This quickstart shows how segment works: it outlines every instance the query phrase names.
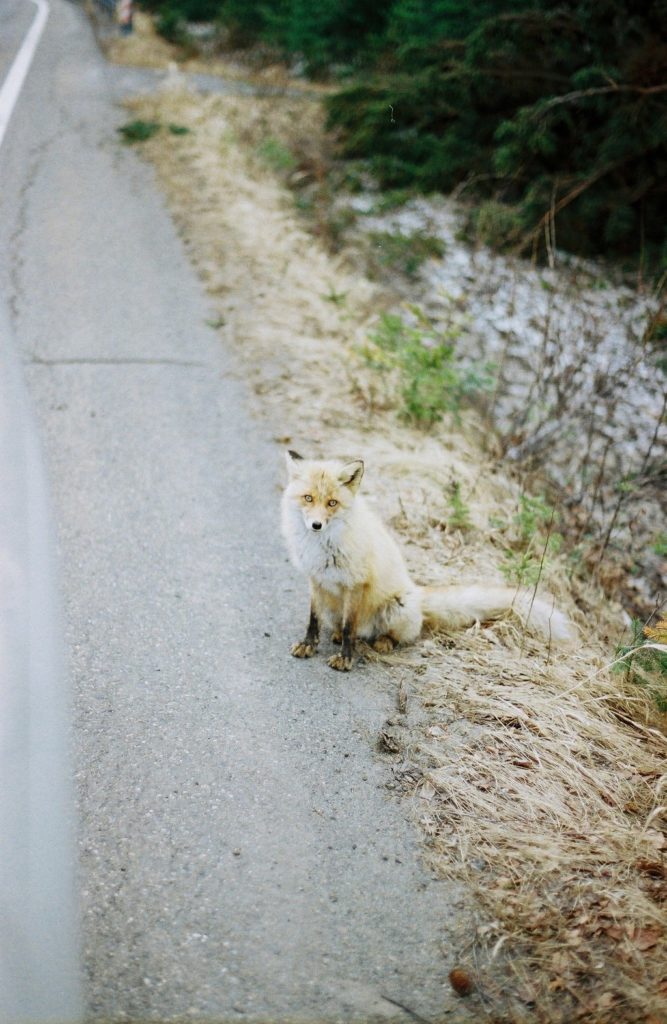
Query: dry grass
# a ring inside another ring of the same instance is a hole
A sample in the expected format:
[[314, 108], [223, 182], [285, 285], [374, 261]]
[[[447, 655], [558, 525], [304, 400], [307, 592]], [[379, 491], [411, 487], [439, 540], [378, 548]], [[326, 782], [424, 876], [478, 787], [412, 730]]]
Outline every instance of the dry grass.
[[[548, 665], [538, 650], [520, 656], [521, 636], [507, 624], [502, 629], [482, 630], [454, 652], [435, 651], [419, 693], [435, 712], [446, 715], [435, 742], [424, 739], [417, 754], [425, 772], [416, 793], [422, 824], [430, 837], [430, 861], [439, 874], [465, 879], [490, 917], [471, 942], [481, 990], [497, 1019], [555, 1021], [641, 1021], [664, 1018], [667, 989], [660, 988], [666, 953], [664, 899], [667, 894], [664, 834], [660, 831], [664, 738], [652, 727], [645, 704], [635, 694], [619, 692], [618, 678], [593, 668], [589, 650]], [[451, 717], [460, 715], [477, 726], [473, 733], [451, 738]], [[509, 1008], [493, 963], [498, 962], [501, 978], [510, 980], [513, 999]]]
[[242, 58], [244, 54], [220, 56], [209, 58], [169, 42], [156, 32], [151, 16], [136, 10], [133, 19], [133, 32], [129, 35], [109, 34], [101, 41], [106, 57], [117, 64], [166, 70], [175, 65], [185, 72], [214, 75], [233, 81], [250, 82], [259, 88], [280, 90], [289, 88], [290, 92], [318, 93], [330, 91], [327, 87], [316, 83], [299, 81], [290, 75], [284, 63], [268, 59], [268, 55], [252, 64]]
[[[620, 630], [617, 611], [604, 604], [595, 588], [580, 586], [575, 605], [562, 561], [555, 557], [544, 580], [579, 625], [583, 639], [579, 649], [554, 655], [511, 620], [462, 632], [454, 640], [433, 635], [416, 648], [379, 661], [410, 687], [410, 707], [421, 708], [421, 725], [399, 711], [393, 757], [396, 774], [410, 788], [434, 871], [464, 880], [478, 899], [480, 926], [460, 958], [473, 974], [480, 1020], [519, 1021], [657, 1022], [667, 1019], [667, 992], [661, 977], [665, 962], [664, 737], [653, 727], [651, 705], [639, 690], [629, 690], [605, 667]], [[504, 541], [492, 520], [513, 518], [520, 488], [481, 448], [481, 424], [469, 413], [459, 427], [445, 422], [427, 435], [400, 423], [382, 386], [354, 351], [387, 296], [324, 251], [294, 215], [292, 201], [261, 155], [262, 140], [301, 136], [312, 144], [322, 126], [319, 108], [309, 101], [205, 98], [181, 90], [132, 102], [133, 116], [188, 126], [190, 135], [175, 137], [162, 132], [144, 145], [222, 322], [222, 340], [236, 351], [277, 439], [311, 455], [362, 454], [367, 462], [367, 481], [380, 511], [402, 537], [409, 564], [420, 582], [498, 579]], [[465, 533], [451, 527], [448, 497], [456, 481], [473, 523]]]
[[105, 37], [102, 41], [103, 48], [107, 58], [118, 64], [159, 69], [166, 69], [179, 58], [179, 50], [156, 33], [150, 16], [136, 10], [133, 17], [133, 31], [131, 35], [124, 36], [115, 32]]

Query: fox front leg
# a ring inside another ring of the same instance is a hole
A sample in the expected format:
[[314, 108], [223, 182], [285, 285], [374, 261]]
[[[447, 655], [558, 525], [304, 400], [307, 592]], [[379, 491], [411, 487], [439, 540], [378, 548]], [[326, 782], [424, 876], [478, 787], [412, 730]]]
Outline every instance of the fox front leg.
[[352, 667], [355, 642], [355, 638], [350, 626], [347, 622], [343, 627], [342, 634], [341, 652], [331, 657], [328, 662], [329, 666], [340, 671], [349, 671]]
[[295, 643], [291, 649], [291, 653], [294, 657], [303, 658], [309, 658], [316, 654], [319, 642], [319, 621], [314, 604], [311, 602], [310, 616], [308, 625], [306, 635], [303, 641]]
[[328, 662], [329, 666], [338, 671], [348, 671], [352, 668], [354, 651], [356, 640], [357, 621], [359, 616], [360, 596], [356, 591], [347, 594], [344, 603], [344, 609], [341, 636], [341, 649], [339, 653], [331, 657]]

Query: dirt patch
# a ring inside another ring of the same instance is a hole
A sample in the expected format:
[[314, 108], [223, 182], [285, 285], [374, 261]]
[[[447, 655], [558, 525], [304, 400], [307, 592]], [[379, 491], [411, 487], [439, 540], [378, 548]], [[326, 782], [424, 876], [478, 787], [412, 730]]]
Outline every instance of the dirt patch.
[[[608, 607], [595, 587], [578, 584], [576, 604], [563, 557], [555, 554], [540, 579], [579, 626], [582, 641], [573, 649], [556, 654], [511, 619], [448, 636], [432, 635], [412, 649], [384, 657], [365, 652], [396, 679], [399, 709], [380, 737], [380, 749], [393, 768], [397, 786], [409, 793], [424, 834], [426, 858], [437, 873], [462, 879], [478, 899], [480, 924], [459, 958], [472, 980], [480, 1021], [657, 1022], [667, 1015], [667, 995], [662, 980], [666, 949], [663, 790], [664, 738], [655, 726], [654, 709], [640, 688], [627, 688], [607, 667], [622, 629], [618, 610]], [[216, 310], [221, 339], [238, 354], [276, 440], [311, 456], [364, 455], [367, 485], [381, 514], [401, 537], [409, 564], [418, 582], [501, 581], [508, 534], [520, 506], [521, 487], [489, 453], [484, 424], [470, 411], [446, 419], [427, 434], [399, 420], [390, 390], [359, 354], [371, 326], [393, 296], [326, 252], [295, 214], [293, 199], [274, 172], [285, 130], [313, 143], [322, 134], [322, 109], [311, 99], [200, 96], [183, 88], [129, 103], [133, 117], [189, 129], [187, 135], [161, 131], [142, 146], [168, 198], [173, 214]], [[465, 527], [453, 525], [452, 488], [466, 504]], [[312, 167], [294, 167], [290, 173], [316, 173]]]

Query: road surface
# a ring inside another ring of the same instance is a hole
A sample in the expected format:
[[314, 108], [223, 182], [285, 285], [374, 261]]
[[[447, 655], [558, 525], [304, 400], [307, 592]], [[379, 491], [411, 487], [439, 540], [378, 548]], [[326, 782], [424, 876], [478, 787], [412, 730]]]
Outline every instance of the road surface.
[[[418, 835], [401, 803], [387, 790], [388, 768], [373, 753], [373, 738], [396, 698], [385, 672], [367, 667], [343, 677], [327, 669], [324, 659], [304, 664], [288, 657], [289, 644], [305, 623], [306, 590], [288, 565], [277, 527], [282, 454], [252, 410], [237, 363], [205, 321], [212, 314], [147, 166], [119, 143], [115, 128], [126, 119], [117, 104], [116, 72], [100, 57], [82, 7], [64, 0], [52, 0], [50, 17], [1, 151], [0, 276], [44, 445], [57, 521], [69, 670], [74, 708], [73, 737], [78, 798], [82, 948], [87, 1019], [91, 1021], [254, 1020], [352, 1021], [410, 1020], [400, 1003], [427, 1020], [471, 1020], [448, 984], [450, 931], [460, 918], [460, 895], [420, 867]], [[29, 0], [10, 0], [2, 14], [18, 40], [35, 10]]]

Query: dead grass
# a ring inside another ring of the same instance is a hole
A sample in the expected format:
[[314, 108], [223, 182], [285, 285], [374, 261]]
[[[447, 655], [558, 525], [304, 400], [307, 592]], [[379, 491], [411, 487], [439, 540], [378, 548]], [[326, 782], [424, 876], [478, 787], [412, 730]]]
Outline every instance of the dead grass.
[[122, 65], [167, 70], [172, 66], [178, 66], [183, 72], [214, 75], [233, 81], [250, 82], [259, 88], [263, 88], [315, 94], [330, 91], [329, 87], [315, 83], [302, 81], [291, 76], [285, 64], [266, 58], [250, 63], [243, 54], [211, 57], [196, 55], [184, 48], [169, 42], [157, 33], [151, 15], [136, 10], [133, 19], [133, 32], [129, 35], [109, 34], [101, 40], [103, 49], [109, 60]]
[[[465, 880], [490, 916], [470, 943], [486, 1005], [501, 1019], [559, 1021], [646, 1021], [651, 1013], [664, 1020], [666, 989], [660, 988], [666, 953], [664, 899], [667, 894], [661, 807], [665, 744], [637, 693], [623, 693], [603, 665], [597, 670], [588, 650], [548, 664], [536, 646], [528, 652], [517, 628], [506, 623], [499, 629], [482, 629], [454, 651], [434, 650], [420, 694], [435, 712], [447, 715], [435, 742], [424, 739], [418, 754], [425, 771], [415, 794], [422, 825], [429, 835], [430, 863], [440, 874]], [[477, 728], [452, 745], [447, 720], [461, 714]], [[511, 983], [512, 1005], [508, 1008], [493, 962]]]
[[[434, 635], [413, 649], [379, 661], [410, 686], [410, 703], [425, 710], [421, 725], [396, 726], [395, 771], [412, 793], [434, 871], [466, 881], [480, 905], [479, 926], [459, 958], [472, 973], [480, 1020], [540, 1022], [588, 1021], [654, 1024], [667, 1018], [667, 994], [661, 974], [665, 963], [664, 738], [653, 725], [651, 705], [639, 690], [627, 690], [606, 665], [620, 630], [618, 612], [604, 603], [594, 587], [579, 586], [576, 606], [562, 559], [555, 558], [544, 581], [580, 626], [581, 647], [556, 656], [510, 620], [461, 632], [454, 640]], [[421, 582], [498, 579], [504, 546], [493, 518], [511, 519], [517, 508], [519, 485], [481, 449], [482, 426], [470, 413], [458, 427], [447, 421], [426, 435], [400, 423], [383, 388], [354, 350], [388, 297], [324, 250], [295, 216], [291, 198], [257, 150], [263, 140], [299, 133], [313, 145], [322, 124], [319, 108], [312, 102], [231, 97], [203, 98], [184, 90], [138, 99], [129, 105], [135, 117], [188, 126], [188, 136], [157, 135], [143, 146], [168, 197], [175, 218], [220, 317], [222, 340], [238, 354], [277, 440], [312, 455], [361, 454], [366, 458], [368, 485], [382, 514], [401, 536], [411, 569]], [[451, 484], [458, 483], [473, 525], [465, 533], [448, 526]]]
[[102, 46], [108, 59], [118, 64], [167, 70], [170, 63], [178, 62], [179, 54], [178, 48], [169, 43], [155, 32], [152, 19], [149, 15], [136, 11], [133, 17], [133, 33], [125, 36], [114, 32], [102, 39]]

